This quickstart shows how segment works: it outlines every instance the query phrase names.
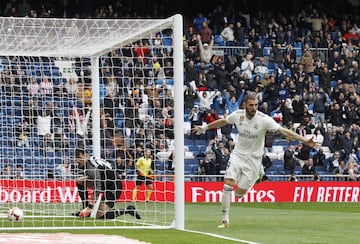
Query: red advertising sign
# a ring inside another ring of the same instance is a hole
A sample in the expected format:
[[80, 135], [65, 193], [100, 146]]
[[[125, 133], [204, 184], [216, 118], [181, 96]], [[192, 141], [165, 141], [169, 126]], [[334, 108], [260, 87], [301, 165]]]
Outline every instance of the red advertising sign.
[[[234, 194], [231, 195], [231, 202], [333, 202], [360, 202], [360, 186], [359, 182], [265, 182], [256, 185], [240, 200], [236, 198]], [[50, 181], [28, 180], [0, 180], [0, 203], [9, 202], [64, 202], [75, 202], [79, 201], [76, 185], [74, 181]], [[220, 202], [223, 186], [223, 182], [185, 182], [185, 202]], [[166, 201], [169, 202], [174, 202], [174, 186], [173, 182], [155, 182], [153, 186], [152, 200], [162, 202]], [[134, 182], [130, 181], [123, 184], [123, 193], [119, 201], [130, 201]], [[142, 202], [145, 198], [144, 186], [138, 190], [137, 199]]]
[[[359, 182], [263, 182], [256, 185], [240, 200], [236, 198], [234, 194], [232, 194], [231, 199], [232, 202], [312, 202], [360, 202], [360, 186]], [[186, 202], [220, 202], [223, 185], [223, 183], [217, 182], [212, 183], [196, 182], [186, 182], [185, 199]]]
[[[43, 180], [0, 180], [0, 204], [6, 202], [30, 202], [28, 203], [39, 202], [45, 203], [54, 202], [79, 202], [78, 190], [74, 181], [59, 181], [51, 180], [47, 181]], [[152, 196], [153, 200], [162, 202], [166, 201], [170, 202], [174, 201], [174, 184], [171, 182], [157, 182], [154, 183]], [[123, 182], [123, 193], [118, 201], [131, 201], [132, 192], [134, 185], [133, 180], [128, 182]], [[139, 201], [145, 200], [145, 190], [143, 185], [138, 191], [137, 198]], [[90, 197], [91, 197], [92, 192], [90, 188], [88, 188]]]
[[54, 202], [77, 202], [79, 198], [77, 193], [77, 189], [75, 181], [58, 181], [26, 180], [0, 180], [0, 203], [9, 202], [30, 202], [28, 203], [37, 202], [41, 202], [45, 203]]

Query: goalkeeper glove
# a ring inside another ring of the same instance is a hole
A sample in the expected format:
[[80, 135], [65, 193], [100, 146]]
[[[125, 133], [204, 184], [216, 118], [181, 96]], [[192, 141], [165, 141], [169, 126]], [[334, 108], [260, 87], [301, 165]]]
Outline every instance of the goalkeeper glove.
[[79, 213], [79, 217], [81, 218], [85, 218], [90, 216], [91, 212], [91, 208], [88, 207], [84, 209]]

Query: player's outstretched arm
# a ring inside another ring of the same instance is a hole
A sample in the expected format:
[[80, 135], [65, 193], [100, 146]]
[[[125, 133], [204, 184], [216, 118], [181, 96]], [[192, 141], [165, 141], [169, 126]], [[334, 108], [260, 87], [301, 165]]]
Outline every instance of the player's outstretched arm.
[[195, 126], [192, 130], [192, 132], [197, 134], [198, 135], [203, 134], [209, 129], [213, 129], [221, 127], [226, 125], [227, 123], [227, 122], [225, 118], [224, 118], [212, 122], [212, 123], [201, 126]]
[[321, 147], [321, 144], [315, 141], [314, 142], [314, 137], [308, 138], [302, 136], [290, 130], [283, 127], [280, 127], [278, 131], [279, 131], [279, 133], [286, 137], [291, 138], [294, 140], [297, 140], [302, 142], [312, 148], [316, 148]]

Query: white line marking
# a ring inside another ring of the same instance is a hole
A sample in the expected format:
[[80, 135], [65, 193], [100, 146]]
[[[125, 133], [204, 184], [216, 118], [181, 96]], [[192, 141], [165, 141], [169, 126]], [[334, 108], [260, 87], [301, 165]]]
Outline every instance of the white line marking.
[[95, 218], [96, 218], [97, 213], [100, 205], [100, 203], [102, 199], [103, 193], [100, 193], [96, 202], [91, 211], [90, 217]]
[[150, 244], [149, 242], [145, 242], [116, 235], [104, 235], [100, 234], [96, 235], [75, 234], [65, 233], [56, 233], [52, 234], [40, 233], [15, 233], [0, 233], [0, 243], [13, 244], [21, 243], [34, 244], [42, 243], [65, 244], [70, 244], [74, 243], [85, 244], [97, 244], [110, 243], [137, 244]]
[[229, 240], [233, 241], [240, 242], [248, 244], [260, 244], [258, 243], [245, 240], [238, 239], [225, 236], [215, 234], [211, 233], [204, 232], [192, 230], [185, 229], [184, 231], [194, 233], [206, 235], [211, 236], [217, 238]]

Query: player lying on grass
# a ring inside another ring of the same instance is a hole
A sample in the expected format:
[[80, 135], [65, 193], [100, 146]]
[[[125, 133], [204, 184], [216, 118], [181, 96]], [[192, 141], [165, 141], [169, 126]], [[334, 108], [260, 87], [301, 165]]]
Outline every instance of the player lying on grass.
[[240, 199], [250, 190], [259, 178], [261, 174], [262, 156], [264, 148], [266, 131], [278, 132], [285, 137], [302, 142], [311, 147], [317, 147], [321, 146], [312, 139], [306, 138], [287, 129], [280, 126], [274, 119], [258, 110], [258, 101], [255, 96], [249, 94], [244, 97], [243, 109], [238, 109], [225, 118], [217, 120], [209, 124], [202, 126], [195, 126], [192, 131], [198, 134], [205, 133], [207, 129], [219, 128], [228, 124], [234, 124], [238, 131], [238, 139], [234, 149], [231, 153], [229, 161], [226, 170], [224, 180], [224, 187], [222, 195], [222, 221], [218, 227], [223, 228], [228, 226], [229, 222], [230, 203], [231, 193], [236, 183], [235, 196]]
[[137, 219], [141, 219], [141, 218], [134, 205], [130, 205], [125, 209], [114, 209], [117, 199], [121, 196], [122, 190], [122, 183], [121, 178], [109, 162], [103, 159], [99, 159], [94, 157], [90, 157], [84, 149], [78, 148], [75, 151], [76, 163], [78, 163], [79, 167], [84, 170], [84, 176], [77, 179], [77, 185], [81, 185], [92, 188], [93, 192], [93, 198], [92, 198], [94, 205], [90, 204], [82, 210], [74, 214], [75, 215], [81, 217], [89, 217], [92, 212], [95, 212], [94, 217], [108, 219], [113, 219], [121, 215], [126, 214], [132, 215]]

